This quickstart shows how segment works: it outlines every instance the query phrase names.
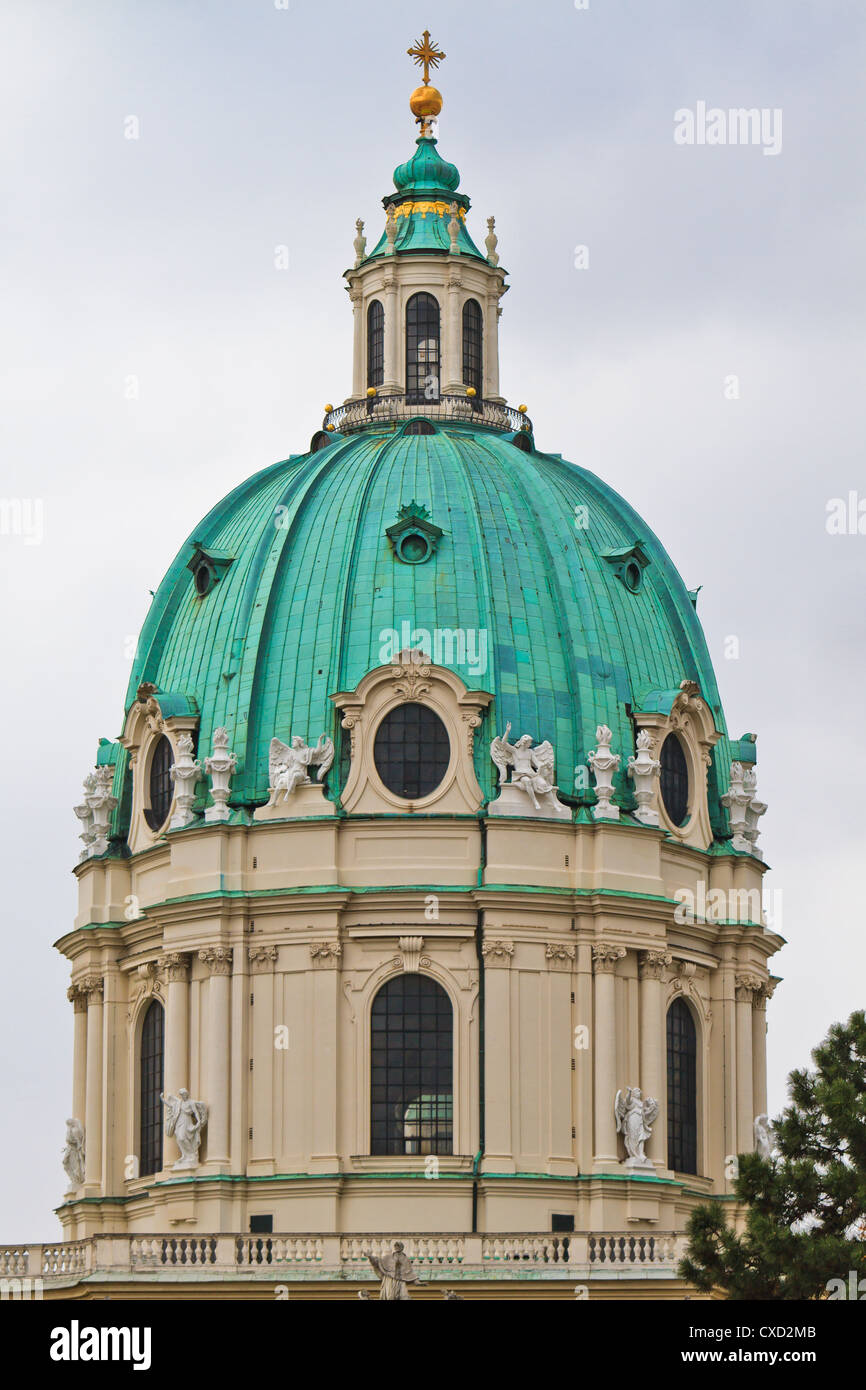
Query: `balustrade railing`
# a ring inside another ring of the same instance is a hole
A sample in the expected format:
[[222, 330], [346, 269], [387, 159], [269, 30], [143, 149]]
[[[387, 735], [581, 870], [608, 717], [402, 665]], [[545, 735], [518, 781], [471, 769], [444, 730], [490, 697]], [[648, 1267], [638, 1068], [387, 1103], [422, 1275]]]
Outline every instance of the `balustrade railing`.
[[380, 423], [403, 421], [415, 418], [472, 422], [507, 432], [526, 432], [532, 430], [532, 422], [524, 411], [499, 402], [453, 394], [445, 394], [429, 400], [414, 401], [402, 394], [378, 395], [372, 398], [348, 402], [325, 413], [323, 428], [346, 434]]
[[74, 1241], [30, 1246], [18, 1245], [0, 1246], [0, 1280], [40, 1279], [67, 1283], [96, 1271], [119, 1278], [136, 1273], [185, 1272], [287, 1275], [293, 1270], [318, 1271], [325, 1277], [369, 1275], [368, 1253], [378, 1258], [390, 1253], [398, 1239], [419, 1273], [426, 1269], [430, 1275], [459, 1266], [472, 1278], [498, 1271], [496, 1277], [519, 1276], [520, 1268], [530, 1268], [554, 1278], [557, 1268], [572, 1277], [579, 1268], [583, 1272], [655, 1268], [673, 1276], [685, 1237], [669, 1233], [516, 1233], [462, 1233], [362, 1234], [340, 1235], [336, 1233], [290, 1234], [105, 1235]]

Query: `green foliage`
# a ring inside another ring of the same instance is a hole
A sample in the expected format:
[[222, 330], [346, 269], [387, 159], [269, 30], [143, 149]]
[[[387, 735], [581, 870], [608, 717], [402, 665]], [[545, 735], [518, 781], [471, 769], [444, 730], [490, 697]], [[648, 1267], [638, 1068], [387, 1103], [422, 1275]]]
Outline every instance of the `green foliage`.
[[[729, 1226], [721, 1205], [704, 1205], [693, 1210], [687, 1227], [689, 1245], [678, 1274], [702, 1291], [721, 1290], [732, 1300], [806, 1300], [826, 1298], [828, 1280], [866, 1277], [866, 1013], [858, 1011], [844, 1024], [833, 1024], [825, 1041], [811, 1053], [816, 1070], [793, 1071], [788, 1082], [790, 1103], [776, 1123], [774, 1157], [764, 1161], [756, 1153], [740, 1155], [734, 1194], [746, 1208], [745, 1229], [739, 1235]], [[790, 1225], [814, 1217], [820, 1222], [811, 1229], [792, 1231]], [[863, 1239], [851, 1238], [850, 1229], [859, 1223]]]

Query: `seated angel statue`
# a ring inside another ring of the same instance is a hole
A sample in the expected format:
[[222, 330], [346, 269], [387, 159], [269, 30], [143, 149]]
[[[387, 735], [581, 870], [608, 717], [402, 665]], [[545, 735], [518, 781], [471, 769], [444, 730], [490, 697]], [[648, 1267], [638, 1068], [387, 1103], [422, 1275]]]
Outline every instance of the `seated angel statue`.
[[318, 780], [321, 782], [334, 760], [334, 745], [331, 739], [323, 734], [315, 747], [309, 747], [300, 736], [293, 736], [289, 746], [276, 738], [272, 739], [269, 751], [269, 786], [271, 795], [267, 804], [274, 807], [280, 799], [285, 800], [300, 786], [312, 784], [307, 769], [316, 763], [319, 767]]
[[509, 721], [502, 737], [495, 737], [491, 744], [491, 756], [499, 771], [499, 786], [507, 782], [507, 768], [512, 767], [511, 785], [518, 787], [529, 796], [536, 810], [541, 809], [538, 797], [555, 800], [555, 763], [553, 746], [546, 741], [533, 748], [531, 736], [524, 734], [513, 745], [508, 742], [508, 736], [512, 726]]

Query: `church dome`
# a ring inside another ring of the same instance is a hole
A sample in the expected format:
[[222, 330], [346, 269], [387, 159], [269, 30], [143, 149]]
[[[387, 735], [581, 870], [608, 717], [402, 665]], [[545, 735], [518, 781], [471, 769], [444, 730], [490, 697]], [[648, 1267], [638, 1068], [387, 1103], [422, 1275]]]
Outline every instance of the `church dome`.
[[[225, 727], [238, 760], [230, 803], [234, 808], [267, 801], [268, 747], [272, 736], [329, 734], [340, 750], [341, 729], [329, 695], [348, 690], [404, 647], [420, 647], [473, 688], [494, 695], [474, 746], [475, 772], [486, 799], [495, 795], [489, 742], [510, 721], [517, 736], [527, 731], [554, 744], [561, 796], [593, 802], [593, 792], [575, 785], [575, 770], [595, 746], [597, 725], [612, 729], [614, 752], [634, 751], [631, 711], [670, 707], [684, 680], [696, 682], [719, 731], [724, 727], [714, 674], [692, 599], [662, 545], [632, 508], [598, 477], [556, 455], [535, 451], [530, 432], [513, 433], [452, 419], [431, 423], [370, 426], [352, 434], [320, 434], [316, 451], [290, 457], [251, 477], [211, 510], [179, 552], [159, 588], [141, 635], [126, 706], [144, 681], [198, 709], [200, 749], [209, 748], [213, 729]], [[708, 787], [710, 819], [717, 831], [725, 823], [718, 799], [730, 753], [724, 737], [714, 748]], [[621, 806], [634, 806], [624, 757], [615, 781]], [[339, 799], [347, 755], [345, 747], [329, 778], [330, 795]]]

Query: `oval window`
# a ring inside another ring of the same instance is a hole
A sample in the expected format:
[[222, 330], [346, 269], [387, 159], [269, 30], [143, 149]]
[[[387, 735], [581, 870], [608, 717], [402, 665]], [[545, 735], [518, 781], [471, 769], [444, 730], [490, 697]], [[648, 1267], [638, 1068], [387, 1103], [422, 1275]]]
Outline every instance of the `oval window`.
[[642, 573], [640, 565], [636, 561], [631, 561], [626, 567], [624, 575], [626, 585], [630, 591], [636, 592], [640, 589], [642, 580]]
[[406, 563], [415, 564], [421, 563], [429, 557], [432, 548], [426, 536], [419, 532], [409, 532], [402, 537], [398, 543], [398, 550], [399, 558]]
[[665, 810], [671, 822], [677, 826], [682, 826], [688, 816], [689, 792], [689, 779], [687, 762], [681, 741], [676, 734], [670, 733], [662, 745], [660, 757], [660, 789]]
[[149, 798], [150, 804], [144, 811], [146, 821], [151, 830], [158, 831], [167, 819], [173, 798], [173, 787], [170, 774], [174, 761], [173, 749], [170, 741], [164, 734], [159, 740], [151, 756], [149, 779]]
[[450, 743], [447, 731], [441, 719], [426, 706], [409, 703], [397, 707], [384, 717], [377, 730], [374, 745], [374, 761], [379, 776], [389, 791], [402, 798], [413, 801], [430, 795], [442, 782], [450, 760]]

